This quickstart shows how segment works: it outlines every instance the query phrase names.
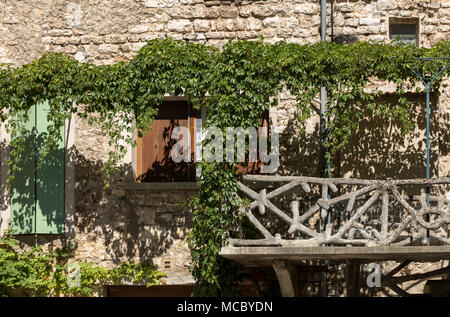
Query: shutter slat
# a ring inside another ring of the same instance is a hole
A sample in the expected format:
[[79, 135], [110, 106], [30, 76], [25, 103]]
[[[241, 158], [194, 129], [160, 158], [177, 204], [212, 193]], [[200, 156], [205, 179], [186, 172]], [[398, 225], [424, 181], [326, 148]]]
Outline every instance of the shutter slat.
[[[142, 147], [141, 158], [138, 155], [138, 165], [141, 169], [141, 173], [138, 177], [138, 181], [145, 182], [165, 182], [169, 181], [184, 182], [195, 180], [195, 166], [194, 162], [181, 162], [177, 163], [172, 160], [171, 155], [172, 146], [178, 141], [171, 139], [171, 135], [174, 128], [179, 126], [188, 128], [189, 118], [189, 114], [195, 114], [192, 109], [190, 110], [191, 105], [184, 101], [164, 101], [160, 107], [158, 115], [152, 123], [151, 131], [148, 133], [139, 141]], [[195, 148], [193, 141], [191, 147], [191, 152], [192, 158]]]
[[14, 177], [11, 183], [11, 232], [14, 234], [29, 234], [34, 233], [35, 229], [35, 162], [36, 154], [34, 150], [36, 138], [35, 137], [35, 105], [28, 110], [29, 119], [25, 124], [26, 129], [25, 150], [20, 155], [18, 166], [18, 170], [14, 173]]
[[[64, 233], [64, 158], [64, 127], [62, 126], [60, 131], [62, 136], [57, 145], [57, 149], [48, 154], [45, 158], [41, 167], [36, 170], [36, 195], [37, 199], [36, 204], [36, 233], [57, 234]], [[37, 116], [36, 127], [37, 131], [38, 161], [42, 153], [43, 145], [42, 141], [44, 136], [48, 134], [47, 128], [51, 123], [47, 118], [49, 107], [48, 102], [37, 106]]]
[[47, 119], [47, 115], [49, 108], [48, 102], [29, 108], [30, 120], [26, 123], [27, 135], [25, 146], [25, 151], [20, 159], [19, 167], [11, 184], [11, 227], [13, 234], [59, 234], [64, 233], [65, 212], [64, 207], [64, 163], [65, 159], [64, 148], [64, 127], [60, 127], [63, 139], [59, 140], [57, 149], [46, 156], [41, 167], [36, 169], [39, 162], [39, 157], [43, 147], [43, 139], [47, 132], [47, 128], [50, 123]]

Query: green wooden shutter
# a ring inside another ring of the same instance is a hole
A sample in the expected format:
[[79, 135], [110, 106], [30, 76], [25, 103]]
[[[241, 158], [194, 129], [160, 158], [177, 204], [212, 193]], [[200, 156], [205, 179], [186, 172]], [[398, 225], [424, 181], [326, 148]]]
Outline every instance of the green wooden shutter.
[[28, 113], [29, 115], [29, 119], [26, 123], [26, 129], [25, 151], [21, 153], [20, 160], [20, 164], [18, 170], [15, 172], [13, 181], [11, 183], [11, 230], [13, 234], [30, 234], [35, 232], [35, 203], [36, 199], [35, 194], [35, 143], [36, 139], [35, 126], [35, 107], [31, 107]]
[[[36, 233], [42, 233], [53, 234], [64, 233], [64, 222], [65, 218], [64, 207], [64, 163], [65, 159], [64, 150], [64, 140], [59, 140], [57, 149], [50, 153], [46, 156], [42, 166], [36, 170]], [[42, 138], [47, 132], [47, 127], [52, 123], [47, 120], [47, 114], [50, 106], [46, 103], [37, 107], [37, 117], [36, 124], [37, 136], [38, 161], [42, 146]], [[64, 139], [64, 127], [61, 127], [61, 134]]]
[[[59, 234], [64, 233], [64, 222], [65, 218], [64, 207], [64, 140], [59, 140], [57, 149], [46, 156], [42, 166], [36, 169], [43, 146], [43, 137], [47, 132], [47, 128], [49, 124], [47, 118], [48, 108], [48, 103], [43, 103], [31, 108], [30, 122], [27, 122], [27, 126], [30, 136], [27, 140], [26, 148], [31, 150], [24, 153], [29, 157], [21, 161], [20, 170], [17, 174], [12, 184], [11, 209], [12, 217], [11, 215], [12, 232], [15, 234], [26, 234], [30, 233], [39, 234]], [[64, 136], [64, 126], [61, 131]]]

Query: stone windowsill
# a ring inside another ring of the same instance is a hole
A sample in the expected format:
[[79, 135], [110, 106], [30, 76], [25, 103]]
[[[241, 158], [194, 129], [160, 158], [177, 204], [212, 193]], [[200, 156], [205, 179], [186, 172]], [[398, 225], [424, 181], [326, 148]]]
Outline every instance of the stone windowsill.
[[197, 182], [159, 182], [137, 183], [133, 183], [122, 183], [122, 187], [126, 190], [175, 190], [198, 189], [198, 185]]

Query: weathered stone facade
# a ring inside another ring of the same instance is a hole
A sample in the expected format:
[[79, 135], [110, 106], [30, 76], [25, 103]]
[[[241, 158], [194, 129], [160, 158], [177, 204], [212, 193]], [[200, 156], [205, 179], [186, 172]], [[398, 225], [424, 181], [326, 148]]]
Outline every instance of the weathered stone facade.
[[[221, 47], [228, 39], [257, 39], [261, 34], [269, 43], [283, 40], [304, 44], [319, 42], [320, 8], [319, 1], [302, 0], [280, 1], [237, 1], [233, 3], [229, 1], [203, 0], [125, 0], [117, 1], [95, 0], [54, 1], [36, 0], [9, 1], [5, 0], [0, 3], [1, 19], [0, 62], [11, 62], [18, 65], [31, 61], [47, 51], [56, 51], [74, 55], [80, 60], [104, 64], [131, 58], [149, 39], [167, 37], [205, 43]], [[346, 42], [358, 40], [385, 41], [389, 39], [389, 17], [418, 18], [420, 25], [419, 45], [427, 47], [442, 39], [449, 39], [450, 23], [450, 2], [437, 0], [419, 1], [408, 0], [403, 1], [379, 0], [377, 1], [335, 1], [333, 6], [328, 4], [328, 22], [327, 29], [329, 40]]]
[[[204, 0], [18, 0], [0, 0], [0, 63], [9, 63], [19, 66], [38, 58], [45, 52], [61, 52], [72, 55], [79, 61], [100, 64], [108, 64], [131, 59], [149, 39], [169, 37], [220, 47], [230, 39], [256, 40], [261, 34], [267, 42], [285, 41], [303, 44], [314, 43], [320, 41], [320, 1], [298, 0], [236, 1]], [[186, 236], [190, 226], [190, 210], [185, 201], [195, 193], [195, 189], [137, 189], [127, 186], [134, 163], [130, 154], [119, 170], [110, 189], [104, 190], [100, 171], [101, 163], [108, 157], [107, 136], [99, 129], [90, 126], [80, 118], [75, 118], [73, 157], [75, 164], [75, 207], [70, 238], [78, 243], [77, 258], [110, 266], [124, 260], [154, 260], [162, 271], [166, 265], [170, 283], [192, 283], [188, 268], [190, 264]], [[442, 39], [450, 40], [450, 1], [427, 0], [423, 1], [403, 0], [354, 1], [338, 0], [327, 6], [327, 39], [347, 43], [357, 41], [389, 41], [389, 18], [417, 18], [419, 22], [419, 45], [428, 47]], [[305, 138], [299, 138], [296, 132], [295, 115], [295, 100], [287, 94], [281, 94], [279, 107], [271, 110], [272, 125], [282, 133], [280, 174], [290, 174], [318, 176], [318, 161], [313, 159], [319, 154], [318, 115], [307, 121]], [[439, 99], [439, 108], [434, 119], [440, 126], [435, 130], [435, 148], [438, 152], [436, 168], [439, 177], [450, 176], [449, 128], [450, 118], [450, 87]], [[6, 229], [8, 216], [6, 206], [2, 212], [2, 228]], [[44, 243], [59, 244], [49, 237]], [[341, 176], [358, 175], [358, 171], [347, 175], [344, 170]]]

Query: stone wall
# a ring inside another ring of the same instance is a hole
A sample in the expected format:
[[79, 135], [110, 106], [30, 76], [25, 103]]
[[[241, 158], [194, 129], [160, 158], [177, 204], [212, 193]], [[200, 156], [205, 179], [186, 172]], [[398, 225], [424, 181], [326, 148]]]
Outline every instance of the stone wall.
[[[319, 42], [320, 38], [319, 1], [303, 0], [273, 1], [240, 1], [192, 0], [71, 0], [60, 1], [54, 0], [25, 0], [17, 1], [1, 0], [0, 5], [0, 62], [11, 62], [18, 65], [31, 61], [47, 51], [56, 51], [74, 55], [80, 60], [89, 62], [108, 63], [131, 58], [148, 40], [167, 36], [177, 39], [201, 42], [221, 47], [228, 39], [257, 39], [261, 34], [267, 41], [274, 42], [284, 40], [303, 44]], [[345, 42], [360, 40], [385, 41], [389, 38], [389, 17], [418, 18], [420, 25], [420, 46], [429, 46], [441, 39], [450, 39], [450, 1], [442, 0], [414, 1], [410, 0], [402, 1], [385, 0], [371, 1], [351, 1], [339, 0], [328, 4], [328, 22], [327, 29], [329, 40]]]
[[[314, 43], [320, 41], [320, 1], [298, 0], [274, 1], [157, 0], [0, 0], [0, 63], [9, 63], [19, 66], [38, 58], [45, 52], [61, 52], [72, 55], [79, 61], [100, 64], [108, 64], [131, 59], [149, 39], [169, 37], [220, 47], [230, 39], [242, 39], [255, 40], [261, 35], [269, 42], [285, 41], [303, 44]], [[74, 238], [78, 245], [77, 258], [110, 266], [127, 259], [152, 260], [162, 269], [167, 265], [171, 283], [193, 282], [187, 271], [189, 264], [189, 250], [186, 244], [186, 235], [190, 225], [190, 211], [185, 200], [194, 194], [196, 190], [133, 190], [123, 186], [126, 177], [132, 173], [132, 162], [128, 159], [119, 169], [110, 189], [104, 190], [100, 168], [107, 155], [107, 136], [98, 129], [77, 118], [73, 156], [76, 164]], [[327, 39], [347, 43], [359, 40], [385, 41], [389, 39], [389, 17], [418, 18], [420, 25], [420, 45], [428, 47], [441, 39], [450, 39], [450, 0], [410, 1], [379, 0], [353, 1], [337, 0], [327, 7]], [[298, 138], [295, 118], [295, 99], [283, 92], [277, 108], [271, 110], [272, 125], [281, 132], [281, 161], [280, 174], [319, 175], [317, 160], [311, 159], [319, 154], [318, 116], [314, 116], [306, 123], [306, 137]], [[439, 145], [438, 170], [441, 177], [449, 176], [450, 171], [449, 134], [450, 112], [450, 88], [440, 97], [439, 128]], [[41, 243], [51, 246], [59, 243], [43, 238]]]
[[191, 226], [191, 219], [188, 201], [195, 193], [195, 189], [181, 188], [173, 189], [161, 187], [148, 189], [144, 186], [137, 189], [129, 183], [133, 176], [132, 162], [123, 162], [112, 177], [110, 188], [104, 188], [104, 178], [101, 170], [103, 162], [108, 158], [108, 137], [97, 126], [89, 126], [85, 120], [76, 117], [76, 128], [75, 145], [73, 149], [73, 158], [75, 162], [76, 176], [75, 187], [76, 191], [75, 228], [74, 242], [78, 245], [75, 258], [101, 264], [109, 268], [122, 262], [131, 260], [141, 262], [150, 261], [167, 274], [167, 284], [184, 284], [193, 282], [189, 272], [190, 254], [186, 239], [188, 231]]

